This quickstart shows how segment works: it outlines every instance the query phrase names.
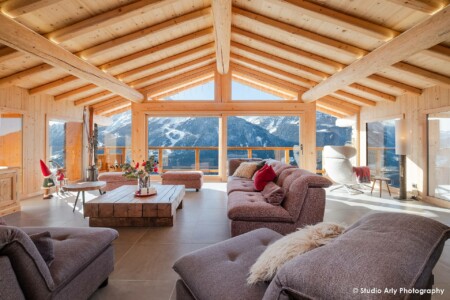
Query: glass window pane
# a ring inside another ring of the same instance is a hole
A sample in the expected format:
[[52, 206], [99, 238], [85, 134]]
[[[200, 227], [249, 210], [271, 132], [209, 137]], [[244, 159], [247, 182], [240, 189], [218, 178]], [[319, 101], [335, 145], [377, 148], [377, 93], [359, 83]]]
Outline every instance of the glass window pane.
[[219, 157], [218, 153], [219, 137], [219, 117], [148, 117], [148, 140], [149, 156], [153, 155], [159, 163], [160, 172], [167, 170], [202, 170], [207, 175], [217, 175], [218, 171]]
[[442, 113], [430, 114], [428, 116], [428, 195], [434, 197], [445, 200], [450, 201], [450, 112], [440, 112]]
[[395, 187], [399, 187], [400, 183], [399, 170], [399, 157], [395, 153], [395, 120], [385, 120], [383, 121], [367, 123], [367, 164], [371, 170], [371, 174], [378, 176], [387, 177], [391, 179], [390, 184]]
[[64, 121], [54, 120], [50, 120], [49, 123], [49, 159], [52, 163], [51, 162], [50, 167], [53, 173], [58, 167], [65, 168], [66, 166], [66, 151], [65, 147], [66, 141], [66, 124]]

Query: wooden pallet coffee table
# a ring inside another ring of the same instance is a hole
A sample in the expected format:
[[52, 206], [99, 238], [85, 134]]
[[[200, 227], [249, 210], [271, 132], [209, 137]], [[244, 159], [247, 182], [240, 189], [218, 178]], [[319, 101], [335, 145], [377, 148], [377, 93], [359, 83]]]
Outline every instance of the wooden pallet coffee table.
[[84, 204], [84, 216], [89, 218], [89, 225], [93, 227], [113, 227], [134, 226], [132, 227], [147, 226], [157, 227], [164, 226], [173, 226], [177, 208], [182, 208], [182, 203], [185, 193], [185, 189], [184, 185], [156, 185], [157, 195], [146, 197], [135, 197], [136, 185], [124, 185]]

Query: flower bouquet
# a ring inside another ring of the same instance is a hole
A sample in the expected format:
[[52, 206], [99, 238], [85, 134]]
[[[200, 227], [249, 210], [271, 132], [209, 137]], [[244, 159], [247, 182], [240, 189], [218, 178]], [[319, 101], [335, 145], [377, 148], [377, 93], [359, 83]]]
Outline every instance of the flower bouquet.
[[152, 173], [158, 173], [158, 162], [154, 160], [154, 156], [152, 156], [146, 161], [142, 161], [142, 163], [136, 162], [133, 159], [133, 165], [129, 163], [126, 163], [121, 166], [123, 172], [123, 176], [129, 178], [138, 178], [138, 186], [137, 190], [135, 194], [137, 196], [148, 196], [156, 194], [156, 188], [151, 186], [150, 177]]

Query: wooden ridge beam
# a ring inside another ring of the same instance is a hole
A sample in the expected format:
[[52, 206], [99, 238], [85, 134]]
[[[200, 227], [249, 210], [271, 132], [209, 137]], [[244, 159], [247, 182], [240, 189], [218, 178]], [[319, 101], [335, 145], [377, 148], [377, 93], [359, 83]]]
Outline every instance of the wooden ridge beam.
[[88, 59], [105, 53], [116, 47], [122, 46], [128, 43], [153, 35], [159, 34], [165, 31], [193, 22], [198, 22], [199, 19], [206, 19], [210, 17], [211, 8], [204, 8], [172, 19], [164, 21], [160, 23], [131, 33], [108, 41], [89, 48], [78, 52], [77, 55], [86, 59]]
[[241, 75], [259, 80], [261, 81], [270, 82], [282, 88], [296, 92], [300, 91], [304, 89], [302, 86], [293, 83], [261, 72], [235, 63], [233, 63], [233, 74]]
[[277, 62], [287, 66], [289, 66], [306, 73], [309, 75], [314, 75], [323, 79], [328, 78], [329, 74], [292, 61], [276, 56], [260, 50], [255, 49], [251, 47], [233, 41], [231, 44], [232, 48], [235, 48], [244, 51], [253, 55], [255, 55]]
[[386, 40], [398, 35], [398, 32], [389, 28], [377, 24], [360, 18], [337, 11], [308, 1], [300, 0], [265, 0], [269, 3], [287, 9], [300, 15], [307, 15], [315, 19], [323, 21], [340, 26], [344, 28], [356, 31], [379, 40]]
[[189, 57], [204, 52], [208, 54], [207, 52], [213, 52], [214, 43], [209, 43], [204, 45], [170, 56], [150, 63], [142, 66], [122, 73], [116, 76], [121, 79], [127, 78], [127, 77], [135, 75], [145, 71], [148, 71], [154, 68], [167, 64], [172, 63], [177, 60]]
[[156, 79], [157, 82], [159, 77], [160, 78], [185, 69], [189, 68], [193, 66], [200, 65], [211, 62], [213, 61], [215, 57], [214, 53], [208, 55], [188, 62], [177, 66], [172, 68], [170, 68], [160, 72], [146, 76], [137, 80], [135, 80], [129, 83], [130, 85], [135, 86], [148, 83], [149, 82]]
[[423, 12], [427, 14], [432, 14], [443, 7], [443, 1], [437, 0], [386, 0], [393, 3], [416, 10]]
[[[161, 53], [168, 49], [172, 47], [177, 46], [188, 41], [192, 41], [192, 39], [197, 39], [211, 34], [213, 29], [205, 29], [184, 36], [158, 45], [123, 57], [98, 66], [100, 69], [105, 70], [119, 66], [131, 61], [142, 58], [148, 55], [161, 52]], [[70, 75], [46, 84], [30, 89], [29, 92], [31, 94], [35, 94], [45, 92], [63, 85], [79, 78]], [[121, 73], [117, 76], [120, 77]]]
[[307, 79], [302, 77], [280, 69], [261, 63], [234, 53], [231, 54], [231, 59], [239, 64], [243, 64], [242, 63], [251, 65], [256, 67], [263, 68], [263, 69], [277, 74], [288, 78], [291, 80], [301, 83], [298, 85], [308, 88], [315, 85], [316, 83], [315, 81]]
[[210, 82], [214, 80], [214, 78], [212, 77], [201, 80], [193, 83], [174, 90], [172, 90], [166, 93], [158, 95], [158, 98], [161, 99], [169, 97], [182, 92], [189, 89], [197, 87]]
[[450, 7], [448, 6], [434, 15], [381, 46], [354, 63], [314, 87], [302, 95], [302, 99], [308, 102], [316, 100], [333, 92], [351, 84], [359, 80], [382, 70], [416, 53], [421, 50], [429, 48], [449, 38], [450, 34], [449, 27], [450, 29]]
[[148, 0], [142, 0], [123, 6], [111, 10], [94, 16], [65, 27], [54, 31], [46, 35], [48, 38], [60, 43], [73, 39], [82, 35], [99, 29], [104, 28], [131, 18], [151, 12], [152, 10], [171, 5], [178, 0], [166, 0], [162, 1]]
[[103, 91], [101, 92], [84, 98], [74, 101], [74, 105], [77, 106], [85, 106], [94, 104], [100, 101], [112, 96], [114, 97], [112, 93], [108, 91]]
[[269, 94], [288, 100], [293, 100], [297, 98], [297, 95], [293, 93], [289, 92], [284, 92], [283, 90], [279, 89], [274, 89], [266, 85], [261, 84], [254, 80], [249, 80], [246, 78], [242, 76], [236, 76], [232, 76], [233, 81], [237, 82], [241, 84], [245, 85]]
[[[232, 33], [234, 33], [244, 37], [261, 43], [272, 47], [281, 49], [291, 53], [299, 57], [311, 60], [315, 62], [324, 64], [335, 69], [337, 71], [339, 71], [346, 67], [347, 65], [314, 54], [309, 52], [298, 49], [264, 37], [241, 29], [234, 27], [232, 29]], [[368, 78], [378, 83], [402, 90], [403, 92], [408, 93], [414, 95], [419, 95], [422, 93], [422, 89], [400, 82], [375, 74], [371, 75]], [[332, 74], [323, 73], [327, 76], [325, 78], [329, 77]]]
[[8, 0], [1, 4], [1, 12], [11, 18], [16, 18], [25, 14], [27, 14], [42, 8], [58, 3], [63, 0], [37, 0], [33, 1], [27, 0]]
[[19, 81], [29, 76], [43, 72], [53, 68], [53, 67], [47, 64], [42, 64], [35, 67], [30, 68], [20, 72], [4, 77], [0, 78], [0, 88], [3, 88], [8, 86], [17, 84]]
[[292, 25], [251, 12], [235, 7], [233, 7], [233, 14], [244, 17], [251, 20], [282, 31], [287, 32], [309, 42], [310, 43], [322, 46], [326, 46], [328, 48], [351, 57], [356, 58], [366, 55], [367, 51], [339, 41], [321, 35], [313, 32], [302, 29]]
[[317, 104], [316, 109], [317, 111], [333, 116], [337, 118], [345, 118], [346, 116], [346, 115], [339, 113], [336, 112], [328, 109], [318, 105]]
[[140, 102], [144, 98], [142, 94], [110, 75], [103, 72], [94, 66], [83, 60], [66, 50], [57, 45], [21, 24], [9, 18], [4, 15], [0, 14], [0, 26], [2, 29], [0, 32], [0, 42], [8, 46], [37, 57], [47, 63], [55, 67], [61, 68], [70, 74], [78, 77], [121, 96], [132, 101]]
[[214, 34], [215, 38], [216, 59], [217, 69], [220, 74], [227, 74], [229, 70], [230, 58], [231, 25], [232, 13], [232, 0], [212, 0], [211, 5], [212, 9], [213, 21]]

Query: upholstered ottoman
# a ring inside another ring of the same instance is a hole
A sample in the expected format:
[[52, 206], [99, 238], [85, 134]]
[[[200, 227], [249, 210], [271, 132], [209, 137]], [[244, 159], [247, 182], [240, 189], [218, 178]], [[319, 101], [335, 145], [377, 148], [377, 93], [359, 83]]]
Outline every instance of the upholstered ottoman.
[[202, 186], [203, 182], [203, 171], [167, 171], [161, 175], [163, 185], [185, 185], [186, 188], [193, 188], [198, 192]]
[[103, 189], [106, 191], [110, 191], [124, 185], [137, 185], [137, 179], [130, 178], [124, 177], [122, 172], [106, 172], [104, 173], [100, 173], [98, 177], [99, 182], [100, 181], [105, 181], [107, 186]]

